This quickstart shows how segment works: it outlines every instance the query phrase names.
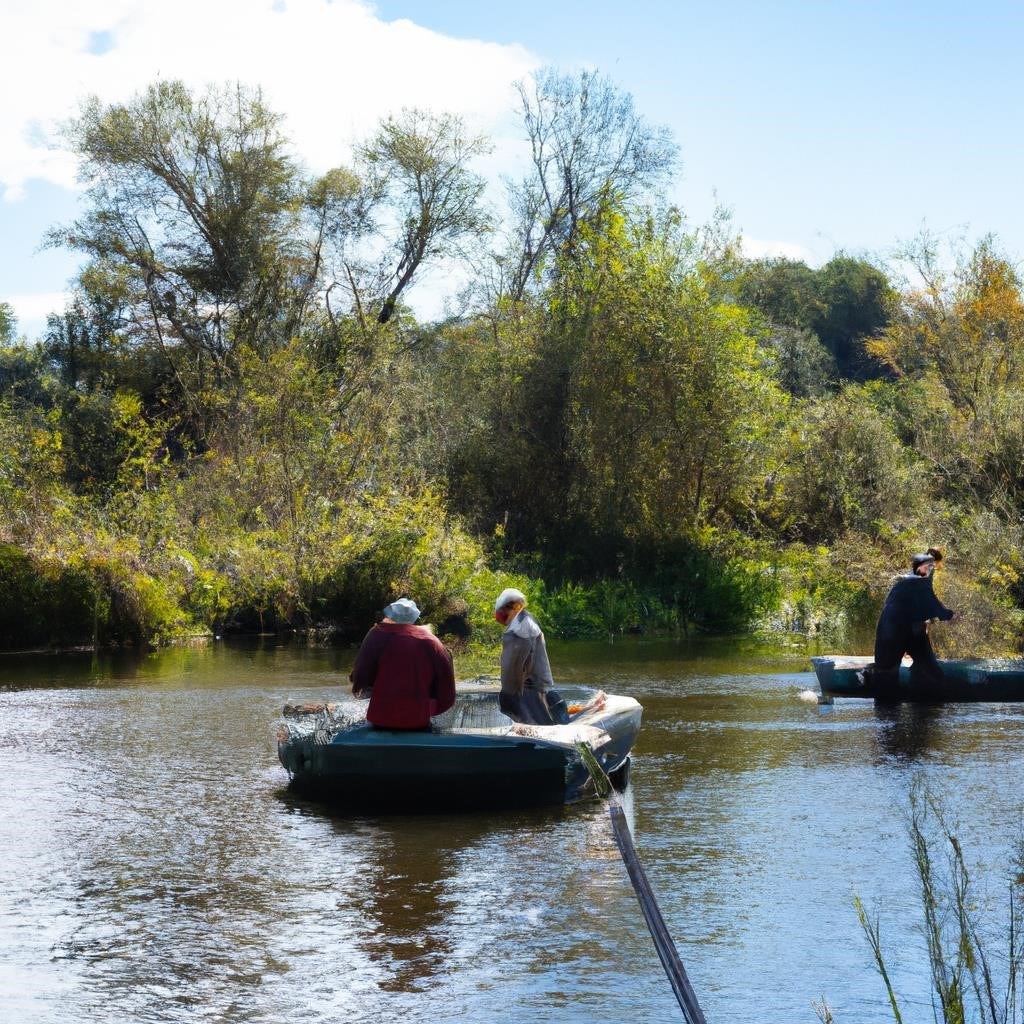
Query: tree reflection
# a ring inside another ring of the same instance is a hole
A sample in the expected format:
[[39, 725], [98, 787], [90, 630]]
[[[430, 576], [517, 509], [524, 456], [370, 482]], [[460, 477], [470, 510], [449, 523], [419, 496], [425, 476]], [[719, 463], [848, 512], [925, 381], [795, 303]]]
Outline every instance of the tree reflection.
[[[368, 958], [383, 970], [377, 986], [387, 992], [427, 991], [436, 977], [449, 973], [462, 954], [458, 948], [459, 880], [465, 856], [476, 847], [495, 839], [504, 847], [501, 833], [513, 834], [524, 824], [517, 816], [486, 815], [476, 816], [400, 816], [358, 821], [335, 819], [334, 830], [346, 839], [353, 830], [362, 831], [360, 885], [348, 895], [365, 925], [355, 939]], [[528, 811], [535, 824], [562, 813], [560, 809]]]

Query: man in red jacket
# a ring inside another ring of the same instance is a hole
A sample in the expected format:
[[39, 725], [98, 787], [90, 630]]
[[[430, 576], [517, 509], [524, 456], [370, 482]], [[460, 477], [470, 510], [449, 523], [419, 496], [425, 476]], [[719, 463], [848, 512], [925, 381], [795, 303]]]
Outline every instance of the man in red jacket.
[[423, 730], [430, 728], [430, 718], [452, 707], [455, 699], [455, 680], [452, 659], [447, 649], [426, 627], [414, 625], [420, 613], [413, 600], [402, 598], [386, 606], [383, 621], [370, 629], [359, 650], [350, 677], [353, 695], [370, 697], [366, 719], [376, 727], [390, 729]]

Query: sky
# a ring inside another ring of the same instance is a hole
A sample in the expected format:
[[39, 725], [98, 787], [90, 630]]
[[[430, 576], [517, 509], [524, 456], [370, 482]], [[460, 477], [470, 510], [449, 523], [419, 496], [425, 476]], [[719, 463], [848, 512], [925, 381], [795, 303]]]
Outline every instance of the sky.
[[[49, 312], [60, 312], [80, 260], [76, 253], [42, 248], [45, 232], [82, 212], [74, 157], [62, 147], [58, 129], [91, 94], [108, 103], [127, 101], [157, 79], [181, 79], [195, 89], [237, 81], [261, 87], [270, 106], [281, 113], [296, 155], [311, 173], [344, 163], [382, 117], [408, 106], [459, 113], [472, 129], [491, 136], [495, 148], [478, 169], [493, 181], [521, 166], [523, 149], [513, 84], [548, 64], [568, 73], [595, 68], [630, 95], [647, 122], [668, 127], [680, 148], [681, 165], [670, 194], [694, 227], [710, 219], [717, 205], [728, 209], [750, 255], [789, 255], [817, 267], [838, 251], [885, 261], [923, 230], [968, 245], [990, 232], [1015, 264], [1024, 259], [1024, 1], [1012, 0], [693, 0], [174, 0], [0, 0], [0, 299], [13, 305], [21, 334], [38, 338]], [[444, 284], [428, 278], [408, 295], [420, 316], [438, 312]]]

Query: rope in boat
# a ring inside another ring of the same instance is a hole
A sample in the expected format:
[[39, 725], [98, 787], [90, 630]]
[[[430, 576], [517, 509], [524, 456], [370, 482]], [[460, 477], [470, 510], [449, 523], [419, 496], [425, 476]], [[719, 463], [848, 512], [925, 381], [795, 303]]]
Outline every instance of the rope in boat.
[[588, 744], [579, 742], [576, 747], [595, 784], [598, 792], [606, 801], [608, 808], [615, 840], [628, 873], [657, 952], [670, 982], [687, 1024], [706, 1024], [704, 1016], [661, 912], [634, 845], [626, 817], [608, 777]]

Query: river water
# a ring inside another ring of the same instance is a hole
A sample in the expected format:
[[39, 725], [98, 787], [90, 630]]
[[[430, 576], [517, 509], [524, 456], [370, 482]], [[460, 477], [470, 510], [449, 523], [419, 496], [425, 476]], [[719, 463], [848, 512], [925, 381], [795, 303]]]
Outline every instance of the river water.
[[[336, 698], [353, 653], [267, 643], [165, 651], [141, 657], [0, 656], [0, 1020], [14, 1024], [77, 1022], [597, 1021], [664, 1022], [681, 1019], [600, 805], [456, 816], [341, 817], [292, 797], [275, 752], [274, 727], [284, 702]], [[910, 783], [919, 776], [948, 803], [979, 886], [979, 905], [1002, 912], [1010, 846], [1019, 825], [1024, 754], [1024, 707], [1004, 705], [885, 710], [863, 700], [820, 706], [805, 692], [814, 686], [805, 653], [778, 653], [735, 642], [693, 644], [641, 642], [550, 647], [557, 677], [636, 697], [646, 708], [630, 785], [623, 800], [641, 858], [708, 1022], [815, 1022], [814, 1003], [824, 996], [840, 1024], [893, 1020], [853, 903], [857, 895], [879, 919], [905, 1021], [931, 1021], [929, 978], [905, 817]]]

